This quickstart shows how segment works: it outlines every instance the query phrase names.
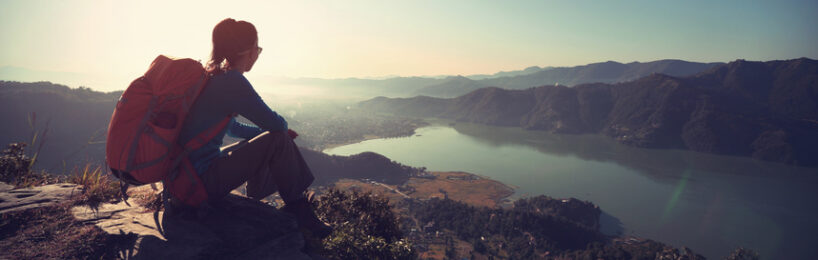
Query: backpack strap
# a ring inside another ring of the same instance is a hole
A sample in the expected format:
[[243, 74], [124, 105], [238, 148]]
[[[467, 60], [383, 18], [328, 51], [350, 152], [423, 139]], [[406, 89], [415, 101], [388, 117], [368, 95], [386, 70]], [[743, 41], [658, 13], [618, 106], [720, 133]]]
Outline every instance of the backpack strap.
[[135, 179], [132, 175], [127, 172], [117, 170], [113, 168], [110, 168], [113, 175], [119, 180], [120, 186], [120, 198], [127, 206], [131, 206], [128, 201], [129, 195], [128, 197], [127, 191], [130, 185], [138, 186], [144, 184]]
[[125, 182], [120, 179], [119, 181], [120, 183], [120, 198], [127, 206], [131, 207], [131, 206], [128, 201], [128, 196], [127, 191], [129, 187], [129, 184]]
[[119, 179], [120, 181], [124, 181], [126, 183], [130, 185], [136, 186], [140, 186], [146, 184], [137, 180], [129, 173], [125, 171], [121, 171], [113, 168], [110, 168], [113, 175]]
[[[182, 152], [173, 161], [173, 169], [166, 179], [165, 184], [172, 184], [164, 188], [170, 190], [172, 194], [185, 203], [191, 206], [200, 206], [206, 202], [206, 192], [203, 185], [200, 181], [193, 166], [189, 161], [185, 161], [190, 152], [200, 148], [226, 128], [234, 116], [231, 114], [223, 119], [215, 125], [201, 132], [188, 142], [184, 144]], [[200, 196], [195, 193], [200, 192], [205, 194]], [[187, 175], [184, 177], [179, 175]]]
[[152, 96], [149, 102], [148, 109], [147, 111], [141, 120], [138, 126], [139, 129], [133, 140], [129, 149], [128, 157], [126, 163], [125, 171], [131, 171], [134, 166], [134, 161], [136, 156], [136, 152], [138, 145], [140, 135], [145, 132], [146, 127], [147, 129], [147, 124], [158, 102], [158, 96]]
[[[169, 191], [163, 181], [163, 190], [160, 194], [160, 198], [162, 201], [164, 209], [164, 214], [173, 214], [172, 209], [169, 202], [170, 198]], [[159, 210], [155, 210], [153, 215], [155, 223], [157, 230], [163, 237], [167, 238], [164, 226], [159, 219]]]

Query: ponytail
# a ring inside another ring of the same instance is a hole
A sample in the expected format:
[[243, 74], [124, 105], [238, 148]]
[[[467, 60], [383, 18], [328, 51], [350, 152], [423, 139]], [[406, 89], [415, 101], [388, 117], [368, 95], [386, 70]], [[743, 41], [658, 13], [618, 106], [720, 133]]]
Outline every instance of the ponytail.
[[231, 18], [226, 18], [217, 24], [213, 29], [212, 38], [213, 47], [210, 59], [205, 66], [207, 71], [211, 76], [222, 73], [230, 68], [230, 62], [239, 59], [239, 53], [254, 46], [258, 40], [256, 28], [251, 23], [244, 21], [237, 21]]

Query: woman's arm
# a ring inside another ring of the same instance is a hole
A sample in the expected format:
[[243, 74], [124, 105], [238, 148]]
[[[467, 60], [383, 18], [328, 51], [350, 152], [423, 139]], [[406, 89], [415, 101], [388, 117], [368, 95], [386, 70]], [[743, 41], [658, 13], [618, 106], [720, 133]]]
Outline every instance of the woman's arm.
[[277, 113], [270, 109], [253, 88], [249, 81], [240, 74], [236, 74], [237, 78], [237, 83], [235, 89], [230, 91], [235, 97], [231, 99], [233, 103], [231, 107], [235, 108], [235, 112], [250, 120], [264, 131], [285, 131], [289, 128], [286, 120]]

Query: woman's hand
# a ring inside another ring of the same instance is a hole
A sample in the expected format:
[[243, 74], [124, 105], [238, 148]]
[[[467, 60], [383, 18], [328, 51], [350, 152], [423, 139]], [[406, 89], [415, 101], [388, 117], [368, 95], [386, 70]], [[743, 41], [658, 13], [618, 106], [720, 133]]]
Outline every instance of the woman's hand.
[[297, 136], [298, 138], [298, 134], [294, 131], [291, 129], [289, 129], [288, 128], [287, 133], [292, 139], [296, 139]]

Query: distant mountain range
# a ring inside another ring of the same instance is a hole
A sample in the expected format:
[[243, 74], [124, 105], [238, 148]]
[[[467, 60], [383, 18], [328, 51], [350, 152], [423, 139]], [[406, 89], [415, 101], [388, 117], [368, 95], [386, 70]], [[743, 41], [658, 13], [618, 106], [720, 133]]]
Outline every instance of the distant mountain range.
[[76, 88], [81, 86], [92, 88], [96, 90], [124, 90], [131, 81], [144, 71], [133, 73], [135, 74], [123, 80], [114, 75], [108, 74], [101, 74], [85, 73], [38, 70], [12, 66], [0, 66], [0, 80], [7, 81], [30, 82], [39, 82], [43, 81], [56, 82]]
[[[786, 61], [752, 62], [742, 60], [720, 65], [667, 60], [648, 63], [621, 64], [610, 62], [567, 68], [545, 68], [531, 74], [476, 80], [459, 76], [442, 79], [422, 78], [397, 78], [382, 80], [342, 79], [351, 88], [362, 82], [376, 83], [371, 90], [388, 89], [384, 92], [406, 91], [420, 85], [458, 86], [458, 91], [468, 91], [474, 82], [510, 82], [496, 85], [513, 88], [520, 87], [510, 79], [536, 78], [541, 75], [580, 75], [587, 79], [615, 81], [647, 73], [644, 77], [631, 81], [616, 83], [589, 83], [571, 87], [553, 84], [518, 90], [487, 87], [451, 99], [422, 96], [411, 98], [376, 98], [356, 105], [361, 109], [413, 116], [433, 116], [477, 123], [519, 127], [562, 133], [598, 133], [608, 135], [624, 143], [641, 147], [690, 149], [705, 152], [751, 156], [761, 159], [803, 165], [817, 165], [818, 161], [808, 156], [818, 147], [818, 104], [816, 60], [803, 58]], [[37, 116], [35, 129], [43, 130], [47, 121], [46, 147], [40, 156], [40, 167], [53, 170], [62, 168], [62, 160], [76, 163], [97, 158], [104, 152], [101, 144], [112, 108], [121, 92], [98, 92], [85, 88], [74, 89], [46, 82], [22, 83], [0, 81], [0, 119], [4, 124], [0, 138], [0, 143], [30, 141], [33, 132], [27, 118], [33, 111]], [[691, 76], [673, 76], [649, 71], [673, 71], [678, 74], [690, 73], [707, 66], [711, 67]], [[329, 84], [329, 80], [314, 79], [316, 84]]]
[[[759, 159], [808, 166], [818, 166], [814, 156], [818, 150], [818, 61], [803, 58], [786, 61], [753, 62], [740, 60], [726, 64], [696, 64], [672, 61], [660, 61], [664, 68], [671, 68], [678, 73], [691, 72], [705, 66], [714, 66], [693, 76], [679, 77], [656, 73], [631, 81], [611, 84], [601, 83], [582, 84], [575, 87], [549, 85], [521, 90], [511, 90], [494, 87], [483, 88], [455, 98], [447, 99], [422, 96], [411, 98], [391, 98], [379, 97], [357, 104], [357, 109], [420, 117], [438, 117], [467, 122], [506, 126], [517, 126], [529, 129], [571, 134], [598, 133], [612, 137], [625, 144], [651, 148], [674, 148], [721, 154], [748, 156]], [[574, 71], [591, 78], [615, 81], [650, 71], [651, 66], [639, 68], [625, 64], [603, 63], [597, 68], [613, 68], [620, 73], [607, 74], [591, 65]], [[550, 69], [535, 74], [549, 73], [559, 69]]]
[[[678, 60], [660, 60], [649, 62], [633, 62], [625, 64], [611, 61], [571, 67], [547, 67], [543, 68], [535, 66], [513, 71], [503, 71], [491, 74], [460, 76], [418, 77], [394, 77], [378, 79], [349, 78], [337, 79], [305, 78], [287, 78], [267, 77], [260, 75], [252, 75], [253, 81], [259, 92], [272, 91], [277, 94], [300, 88], [315, 89], [313, 98], [342, 97], [359, 101], [377, 96], [400, 97], [410, 97], [420, 95], [439, 97], [456, 97], [480, 88], [493, 86], [508, 89], [523, 89], [531, 87], [556, 84], [571, 86], [584, 83], [613, 83], [631, 80], [657, 73], [674, 76], [686, 76], [700, 72], [723, 63], [701, 63]], [[118, 79], [112, 75], [100, 75], [34, 70], [17, 67], [5, 66], [0, 68], [0, 80], [19, 81], [23, 82], [42, 81], [58, 82], [72, 86], [85, 86], [97, 89], [115, 89], [124, 90], [131, 79], [135, 78], [143, 71], [135, 71], [132, 76]]]
[[515, 76], [531, 74], [545, 70], [549, 70], [555, 67], [546, 67], [542, 68], [537, 66], [532, 66], [522, 70], [508, 71], [503, 71], [488, 75], [489, 74], [478, 74], [465, 76], [468, 78], [474, 80], [479, 80], [491, 78], [506, 77], [511, 77]]
[[660, 60], [646, 63], [634, 62], [625, 64], [611, 61], [580, 66], [543, 69], [534, 68], [527, 69], [522, 72], [499, 77], [494, 77], [477, 80], [465, 77], [448, 77], [437, 83], [416, 90], [414, 94], [436, 97], [456, 97], [483, 87], [497, 87], [505, 89], [524, 89], [537, 86], [550, 85], [563, 85], [572, 86], [585, 83], [613, 83], [629, 81], [656, 73], [674, 76], [686, 76], [698, 73], [724, 63], [700, 63], [677, 60]]
[[270, 79], [271, 84], [278, 84], [299, 86], [316, 86], [325, 88], [329, 91], [338, 91], [344, 94], [359, 96], [368, 96], [408, 97], [420, 95], [436, 97], [456, 97], [470, 92], [477, 89], [491, 86], [507, 89], [523, 89], [538, 86], [557, 84], [571, 86], [584, 83], [614, 83], [627, 81], [657, 73], [674, 76], [686, 76], [695, 74], [724, 63], [701, 63], [678, 60], [659, 60], [645, 63], [633, 62], [625, 64], [611, 61], [571, 67], [550, 67], [542, 68], [534, 66], [522, 70], [501, 72], [490, 75], [451, 76], [441, 77], [400, 77], [384, 79], [361, 79], [357, 78], [335, 79], [302, 78], [288, 79]]

